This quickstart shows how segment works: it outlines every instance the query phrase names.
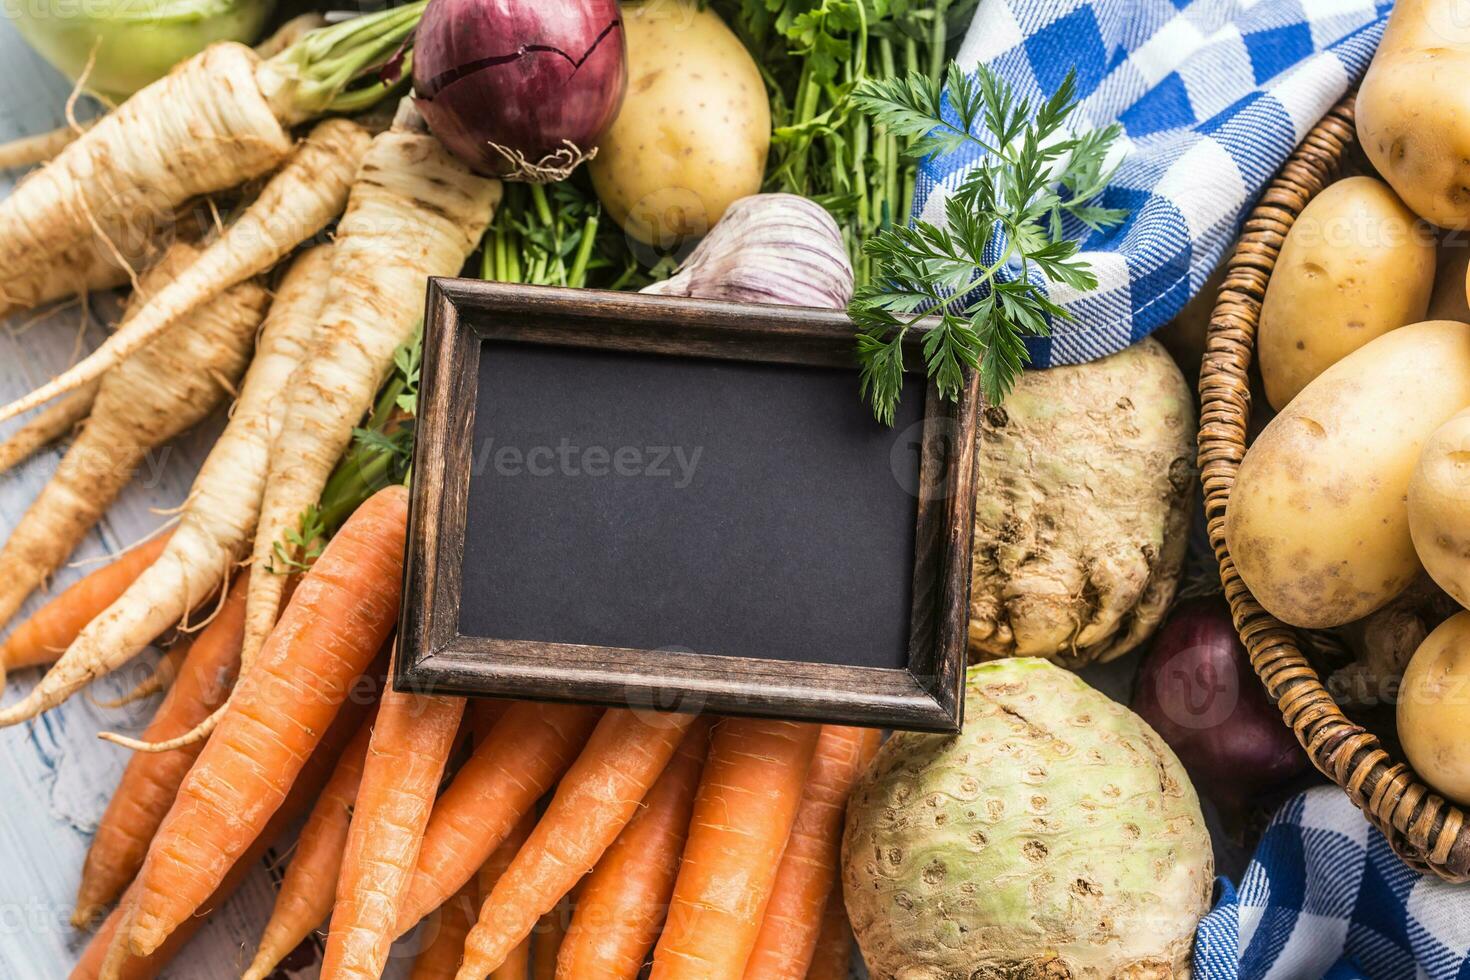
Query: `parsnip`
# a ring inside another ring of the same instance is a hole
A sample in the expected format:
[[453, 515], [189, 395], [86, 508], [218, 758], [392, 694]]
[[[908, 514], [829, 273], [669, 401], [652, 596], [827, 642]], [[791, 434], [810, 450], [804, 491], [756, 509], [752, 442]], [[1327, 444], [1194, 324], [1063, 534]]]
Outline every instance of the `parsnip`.
[[28, 395], [0, 409], [0, 420], [37, 406], [102, 374], [193, 310], [235, 284], [271, 269], [300, 242], [317, 234], [342, 212], [350, 186], [371, 138], [350, 120], [332, 119], [317, 125], [244, 213], [179, 276], [159, 289], [135, 315], [86, 358]]
[[[256, 283], [245, 283], [230, 290], [107, 374], [99, 387], [91, 415], [46, 488], [27, 511], [0, 552], [0, 625], [8, 621], [26, 598], [62, 562], [126, 484], [146, 453], [200, 421], [224, 400], [246, 366], [256, 331], [270, 299], [264, 289]], [[198, 253], [189, 245], [175, 245], [141, 283], [141, 296], [148, 296], [177, 275]], [[45, 681], [26, 698], [0, 715], [0, 724], [14, 723], [35, 713], [50, 698]], [[91, 676], [88, 664], [73, 689]]]
[[[313, 340], [331, 266], [331, 248], [321, 246], [298, 257], [281, 284], [229, 422], [199, 472], [167, 548], [116, 601], [87, 625], [23, 704], [12, 710], [21, 718], [52, 707], [95, 676], [114, 670], [220, 588], [231, 565], [245, 553], [255, 526], [270, 449], [279, 432], [286, 401], [283, 393]], [[116, 370], [121, 371], [152, 349], [151, 345]]]

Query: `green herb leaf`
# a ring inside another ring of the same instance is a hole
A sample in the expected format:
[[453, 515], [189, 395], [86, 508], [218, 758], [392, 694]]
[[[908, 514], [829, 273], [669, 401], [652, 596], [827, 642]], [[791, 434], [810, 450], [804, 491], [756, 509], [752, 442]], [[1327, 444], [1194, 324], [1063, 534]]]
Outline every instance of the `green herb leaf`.
[[946, 155], [967, 147], [984, 151], [980, 161], [945, 201], [945, 227], [921, 220], [882, 231], [868, 240], [863, 250], [874, 266], [871, 283], [857, 291], [849, 311], [856, 324], [861, 392], [880, 421], [891, 425], [904, 380], [904, 341], [911, 329], [919, 332], [919, 354], [943, 398], [958, 398], [968, 370], [977, 371], [983, 396], [992, 403], [1004, 400], [1028, 362], [1025, 338], [1048, 333], [1048, 320], [1067, 316], [1031, 279], [1034, 272], [1079, 292], [1096, 287], [1096, 277], [1078, 257], [1078, 242], [1064, 236], [1069, 219], [1096, 230], [1120, 223], [1127, 212], [1090, 203], [1112, 178], [1107, 156], [1122, 129], [1116, 126], [1072, 133], [1067, 124], [1076, 107], [1074, 78], [1070, 73], [1052, 97], [1036, 107], [1017, 97], [1009, 84], [983, 66], [970, 76], [951, 64], [945, 84], [914, 70], [901, 77], [862, 80], [855, 88], [852, 102], [881, 126], [912, 141], [910, 153]]

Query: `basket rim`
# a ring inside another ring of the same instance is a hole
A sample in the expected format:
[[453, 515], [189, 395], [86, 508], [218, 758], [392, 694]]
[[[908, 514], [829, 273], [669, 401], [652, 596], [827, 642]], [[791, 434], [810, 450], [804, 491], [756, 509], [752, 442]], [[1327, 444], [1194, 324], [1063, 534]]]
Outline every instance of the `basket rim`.
[[1240, 578], [1225, 541], [1225, 515], [1233, 483], [1244, 455], [1252, 401], [1249, 382], [1256, 330], [1265, 288], [1285, 237], [1305, 204], [1335, 179], [1344, 154], [1355, 142], [1354, 95], [1351, 91], [1314, 126], [1275, 175], [1250, 212], [1228, 260], [1225, 276], [1212, 308], [1198, 388], [1200, 399], [1198, 454], [1209, 540], [1219, 563], [1221, 580], [1236, 629], [1246, 646], [1252, 666], [1315, 766], [1342, 788], [1408, 866], [1450, 882], [1470, 882], [1470, 831], [1465, 812], [1421, 781], [1406, 762], [1394, 758], [1376, 735], [1347, 718], [1299, 647], [1296, 631], [1262, 609]]

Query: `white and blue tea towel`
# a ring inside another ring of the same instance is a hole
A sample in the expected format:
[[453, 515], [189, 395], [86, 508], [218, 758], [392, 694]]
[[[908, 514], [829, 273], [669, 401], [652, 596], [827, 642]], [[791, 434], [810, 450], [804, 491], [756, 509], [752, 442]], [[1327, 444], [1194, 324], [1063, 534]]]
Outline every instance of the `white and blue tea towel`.
[[1470, 980], [1470, 886], [1455, 886], [1409, 871], [1339, 789], [1324, 786], [1299, 795], [1284, 805], [1266, 831], [1237, 891], [1226, 884], [1218, 906], [1202, 921], [1196, 939], [1194, 971], [1195, 980], [1307, 980], [1324, 977], [1340, 980]]
[[[1122, 123], [1121, 163], [1101, 203], [1131, 212], [1125, 223], [1101, 233], [1070, 227], [1099, 280], [1099, 288], [1082, 296], [1060, 285], [1047, 286], [1050, 297], [1070, 312], [1073, 319], [1052, 324], [1051, 336], [1030, 341], [1033, 367], [1085, 362], [1122, 349], [1169, 321], [1200, 287], [1232, 242], [1248, 208], [1302, 137], [1366, 70], [1392, 2], [1361, 0], [982, 0], [956, 60], [966, 70], [984, 63], [1034, 105], [1053, 93], [1074, 68], [1081, 105], [1072, 120], [1080, 129]], [[913, 213], [936, 223], [943, 222], [945, 191], [956, 187], [980, 150], [923, 161], [917, 180]]]

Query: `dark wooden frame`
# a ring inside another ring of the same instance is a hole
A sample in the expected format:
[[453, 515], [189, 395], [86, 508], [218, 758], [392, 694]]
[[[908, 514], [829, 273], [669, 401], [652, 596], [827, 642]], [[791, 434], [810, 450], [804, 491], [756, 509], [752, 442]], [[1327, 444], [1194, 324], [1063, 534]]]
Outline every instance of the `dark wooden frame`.
[[[510, 285], [463, 279], [432, 279], [429, 283], [407, 555], [395, 687], [410, 690], [670, 708], [944, 732], [958, 731], [962, 718], [970, 571], [978, 387], [973, 377], [956, 402], [943, 401], [932, 384], [928, 388], [922, 445], [909, 663], [900, 670], [484, 638], [458, 633], [464, 534], [480, 350], [486, 340], [511, 340], [556, 345], [821, 366], [854, 366], [852, 324], [841, 312], [594, 291]], [[905, 343], [910, 370], [922, 370], [917, 328]]]

